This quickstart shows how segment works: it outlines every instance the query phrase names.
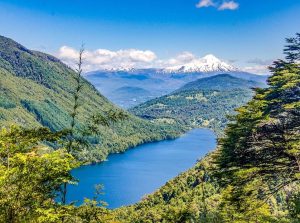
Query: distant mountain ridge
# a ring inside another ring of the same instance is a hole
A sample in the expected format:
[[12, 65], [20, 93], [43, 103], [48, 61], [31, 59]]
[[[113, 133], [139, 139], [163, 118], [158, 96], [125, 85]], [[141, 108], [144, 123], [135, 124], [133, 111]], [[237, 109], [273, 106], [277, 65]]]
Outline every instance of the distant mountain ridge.
[[263, 83], [255, 82], [257, 81], [247, 80], [235, 77], [229, 74], [220, 74], [215, 76], [199, 79], [195, 81], [188, 83], [182, 87], [175, 91], [194, 90], [204, 90], [208, 89], [213, 90], [224, 90], [237, 89], [250, 88], [263, 87], [264, 85]]
[[115, 90], [114, 93], [121, 94], [126, 93], [130, 92], [128, 93], [137, 94], [146, 94], [150, 93], [146, 90], [142, 88], [138, 87], [124, 86], [126, 87], [122, 87]]

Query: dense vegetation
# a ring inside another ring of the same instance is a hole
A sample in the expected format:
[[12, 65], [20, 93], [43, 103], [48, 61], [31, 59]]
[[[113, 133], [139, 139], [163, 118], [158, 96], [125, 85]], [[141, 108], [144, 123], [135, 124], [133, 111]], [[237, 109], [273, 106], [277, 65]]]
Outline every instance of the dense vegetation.
[[253, 95], [251, 88], [262, 86], [260, 83], [233, 77], [227, 74], [221, 74], [216, 76], [201, 79], [187, 84], [173, 93], [156, 99], [154, 99], [130, 109], [129, 111], [142, 118], [155, 121], [159, 123], [178, 124], [190, 128], [205, 127], [210, 128], [220, 135], [228, 122], [227, 116], [234, 114], [234, 109], [248, 102]]
[[[24, 129], [17, 127], [4, 128], [0, 133], [0, 222], [10, 223], [21, 222], [74, 222], [78, 223], [89, 222], [121, 223], [125, 222], [136, 223], [154, 223], [158, 222], [173, 223], [194, 222], [227, 223], [262, 223], [266, 222], [291, 223], [298, 223], [300, 218], [300, 107], [300, 67], [298, 61], [300, 57], [300, 34], [296, 38], [288, 39], [288, 45], [285, 51], [288, 56], [286, 61], [276, 61], [271, 70], [273, 74], [268, 81], [269, 87], [264, 89], [256, 89], [254, 98], [245, 105], [239, 108], [226, 129], [224, 137], [219, 140], [217, 150], [208, 155], [197, 163], [195, 167], [173, 179], [153, 194], [146, 197], [140, 202], [135, 205], [114, 210], [109, 210], [102, 206], [102, 202], [98, 200], [101, 190], [97, 190], [94, 200], [86, 200], [82, 206], [77, 207], [63, 203], [54, 202], [54, 198], [61, 195], [64, 189], [61, 185], [75, 182], [69, 171], [80, 164], [72, 155], [64, 143], [65, 137], [71, 134], [67, 131], [58, 131], [52, 132], [47, 128]], [[56, 143], [57, 147], [56, 151], [49, 149], [46, 143]], [[76, 149], [77, 143], [72, 148]]]
[[[73, 96], [76, 86], [75, 72], [71, 69], [52, 56], [29, 50], [10, 39], [0, 36], [0, 124], [7, 127], [13, 124], [20, 125], [29, 128], [46, 127], [53, 131], [58, 131], [70, 127], [72, 110], [74, 102]], [[91, 122], [95, 117], [104, 116], [108, 113], [114, 112], [126, 114], [127, 118], [108, 126], [108, 125], [98, 126], [101, 130], [98, 136], [93, 136], [89, 138], [94, 144], [94, 146], [77, 151], [76, 157], [81, 161], [90, 162], [95, 162], [105, 159], [108, 153], [121, 152], [130, 147], [146, 142], [164, 139], [174, 137], [179, 135], [181, 130], [174, 127], [163, 125], [157, 125], [153, 123], [142, 120], [129, 114], [116, 107], [100, 94], [92, 85], [82, 78], [82, 88], [79, 95], [78, 115], [76, 121], [76, 128], [80, 129], [85, 128], [87, 123]]]

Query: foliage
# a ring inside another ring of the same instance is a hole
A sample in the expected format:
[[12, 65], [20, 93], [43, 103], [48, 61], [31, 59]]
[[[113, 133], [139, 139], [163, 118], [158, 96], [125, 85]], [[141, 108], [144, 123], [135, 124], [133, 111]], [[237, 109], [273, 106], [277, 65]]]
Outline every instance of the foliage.
[[65, 150], [61, 149], [54, 152], [50, 152], [45, 151], [40, 143], [46, 140], [57, 140], [60, 134], [53, 134], [46, 129], [40, 129], [26, 130], [15, 127], [9, 129], [3, 129], [0, 134], [0, 214], [1, 221], [6, 222], [25, 222], [40, 216], [39, 210], [55, 207], [54, 199], [60, 191], [62, 183], [74, 180], [70, 174], [70, 170], [78, 166], [77, 162], [71, 155], [67, 154]]
[[[248, 204], [247, 200], [263, 203], [257, 207], [269, 204], [269, 208], [272, 212], [270, 197], [276, 195], [279, 199], [286, 200], [287, 204], [283, 201], [279, 202], [285, 210], [287, 205], [292, 207], [297, 214], [297, 201], [289, 199], [289, 196], [296, 198], [299, 191], [300, 173], [300, 100], [300, 69], [299, 64], [282, 61], [276, 61], [271, 69], [273, 75], [268, 79], [269, 87], [265, 89], [261, 89], [257, 90], [254, 99], [244, 106], [238, 109], [238, 113], [225, 131], [225, 137], [220, 140], [219, 147], [219, 155], [217, 156], [218, 174], [223, 185], [231, 184], [233, 186], [232, 195], [230, 199], [232, 204], [236, 206], [236, 213], [252, 213], [248, 211], [258, 210]], [[290, 195], [286, 193], [280, 195], [277, 193], [288, 190]]]
[[235, 122], [230, 124], [226, 131], [226, 137], [220, 140], [220, 149], [219, 165], [222, 171], [227, 175], [226, 178], [230, 175], [232, 180], [236, 177], [238, 182], [246, 183], [253, 180], [258, 176], [262, 177], [266, 181], [274, 179], [285, 179], [273, 189], [277, 190], [284, 186], [299, 180], [300, 148], [300, 139], [299, 135], [300, 127], [300, 74], [298, 65], [292, 64], [275, 64], [273, 69], [274, 75], [269, 78], [269, 88], [262, 90], [258, 90], [254, 99], [245, 106], [238, 110], [238, 114], [235, 118]]
[[286, 39], [287, 45], [285, 46], [284, 53], [286, 54], [286, 58], [288, 61], [293, 63], [299, 61], [300, 59], [300, 53], [299, 55], [300, 49], [300, 33], [296, 33], [296, 37], [288, 38]]

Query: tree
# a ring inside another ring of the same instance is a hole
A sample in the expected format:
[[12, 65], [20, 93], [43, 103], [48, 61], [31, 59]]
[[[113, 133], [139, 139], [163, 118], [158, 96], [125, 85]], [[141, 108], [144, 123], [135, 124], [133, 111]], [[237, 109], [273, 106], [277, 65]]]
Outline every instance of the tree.
[[[93, 143], [90, 136], [94, 136], [99, 139], [101, 133], [100, 126], [109, 126], [118, 121], [123, 120], [129, 116], [121, 111], [112, 110], [101, 112], [95, 112], [87, 121], [86, 126], [77, 126], [77, 117], [79, 112], [79, 108], [81, 104], [80, 99], [80, 95], [83, 91], [84, 83], [82, 76], [83, 70], [82, 68], [83, 64], [84, 46], [82, 45], [78, 55], [78, 59], [77, 68], [75, 69], [76, 73], [74, 79], [76, 86], [73, 93], [74, 102], [71, 114], [70, 112], [71, 119], [70, 128], [65, 130], [69, 133], [66, 138], [66, 149], [69, 154], [76, 156], [76, 152], [86, 149], [90, 149], [99, 145]], [[67, 189], [67, 182], [63, 184], [62, 197], [62, 204], [66, 204]]]
[[300, 33], [298, 33], [297, 32], [296, 37], [291, 38], [287, 38], [286, 40], [287, 44], [285, 47], [284, 52], [286, 55], [286, 59], [291, 63], [293, 63], [300, 60]]
[[42, 215], [45, 211], [56, 206], [54, 199], [60, 191], [63, 183], [74, 180], [70, 174], [70, 170], [78, 166], [77, 161], [62, 148], [54, 152], [49, 152], [41, 142], [46, 142], [46, 140], [54, 141], [58, 139], [59, 134], [53, 133], [46, 129], [38, 129], [28, 130], [12, 126], [10, 129], [3, 129], [0, 135], [0, 197], [0, 222], [6, 222], [10, 223], [19, 222], [30, 222]]
[[[244, 205], [249, 197], [253, 197], [252, 201], [266, 201], [272, 196], [276, 194], [283, 189], [294, 184], [298, 184], [300, 180], [300, 67], [292, 58], [290, 63], [280, 60], [275, 62], [272, 68], [270, 69], [273, 74], [268, 80], [269, 87], [265, 89], [257, 89], [254, 98], [246, 105], [237, 110], [238, 114], [233, 118], [233, 122], [229, 124], [224, 138], [220, 139], [219, 146], [219, 154], [217, 158], [218, 170], [223, 183], [232, 185], [234, 194], [231, 201], [237, 205], [240, 211], [245, 212]], [[294, 47], [290, 46], [291, 50], [285, 49], [285, 53], [296, 56], [300, 53], [295, 53], [296, 46]], [[296, 38], [300, 38], [299, 33]]]
[[[74, 98], [74, 104], [72, 109], [72, 113], [70, 114], [71, 118], [70, 128], [68, 131], [69, 133], [67, 137], [67, 142], [66, 149], [69, 154], [72, 154], [77, 147], [73, 145], [76, 138], [75, 139], [76, 129], [75, 130], [76, 122], [76, 117], [78, 113], [79, 101], [79, 97], [81, 90], [83, 87], [82, 80], [81, 82], [82, 76], [81, 78], [82, 72], [82, 58], [84, 51], [83, 45], [79, 52], [79, 56], [78, 65], [77, 63], [78, 68], [76, 70], [76, 74], [74, 78], [76, 83], [76, 88], [73, 94]], [[62, 190], [62, 204], [66, 204], [67, 188], [67, 186], [68, 182], [64, 182]]]

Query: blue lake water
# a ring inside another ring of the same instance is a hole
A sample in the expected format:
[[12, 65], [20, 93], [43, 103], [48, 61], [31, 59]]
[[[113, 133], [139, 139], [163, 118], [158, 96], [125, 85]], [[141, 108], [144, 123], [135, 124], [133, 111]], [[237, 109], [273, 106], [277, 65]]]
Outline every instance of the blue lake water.
[[165, 184], [169, 180], [192, 167], [198, 159], [214, 149], [216, 145], [216, 137], [212, 131], [205, 129], [196, 129], [189, 132], [180, 138], [173, 140], [168, 140], [152, 143], [145, 144], [129, 150], [121, 154], [113, 154], [108, 157], [108, 161], [95, 165], [83, 166], [73, 171], [73, 174], [79, 181], [78, 185], [70, 185], [68, 189], [68, 202], [76, 200], [78, 204], [82, 203], [84, 198], [93, 198], [95, 191], [95, 184], [103, 184], [105, 194], [99, 198], [109, 204], [108, 208], [116, 208], [122, 206], [129, 205], [137, 202], [146, 195], [152, 193], [157, 189]]

